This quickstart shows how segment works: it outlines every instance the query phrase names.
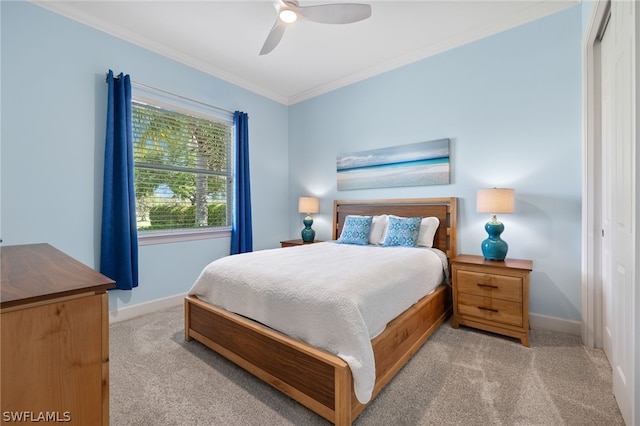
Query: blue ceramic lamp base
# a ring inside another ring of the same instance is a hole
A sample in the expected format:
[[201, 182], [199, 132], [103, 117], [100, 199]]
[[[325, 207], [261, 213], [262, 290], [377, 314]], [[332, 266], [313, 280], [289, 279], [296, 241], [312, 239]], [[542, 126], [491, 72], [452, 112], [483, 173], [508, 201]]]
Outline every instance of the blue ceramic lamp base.
[[305, 224], [305, 228], [301, 231], [301, 235], [303, 242], [313, 242], [315, 237], [315, 231], [310, 227], [313, 223], [313, 221], [311, 217], [307, 215], [303, 221], [304, 226]]
[[484, 258], [488, 260], [496, 260], [501, 261], [505, 259], [508, 249], [508, 244], [499, 237], [504, 230], [504, 226], [494, 215], [492, 219], [484, 225], [489, 237], [483, 241], [481, 247]]

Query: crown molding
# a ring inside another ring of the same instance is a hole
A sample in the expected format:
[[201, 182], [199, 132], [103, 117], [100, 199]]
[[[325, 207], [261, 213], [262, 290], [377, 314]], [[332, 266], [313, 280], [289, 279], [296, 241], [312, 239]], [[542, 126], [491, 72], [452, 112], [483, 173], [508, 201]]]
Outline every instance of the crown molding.
[[581, 0], [543, 0], [520, 12], [494, 21], [488, 25], [470, 29], [426, 48], [410, 53], [345, 77], [287, 97], [207, 63], [199, 59], [163, 45], [133, 32], [103, 21], [97, 16], [80, 12], [71, 6], [73, 2], [29, 0], [33, 4], [133, 44], [237, 86], [285, 105], [289, 106], [330, 92], [447, 51], [550, 15], [579, 4]]
[[514, 28], [572, 7], [580, 3], [580, 0], [570, 0], [566, 1], [543, 1], [517, 14], [493, 22], [489, 25], [472, 29], [432, 45], [425, 49], [418, 50], [343, 78], [297, 94], [288, 98], [288, 105], [290, 105], [307, 100], [352, 84], [419, 61], [453, 49]]
[[252, 92], [286, 105], [290, 102], [287, 97], [278, 94], [268, 89], [253, 83], [198, 59], [175, 50], [128, 30], [101, 20], [98, 16], [81, 12], [72, 7], [73, 2], [61, 1], [29, 0], [29, 2], [57, 14], [142, 48], [225, 81]]

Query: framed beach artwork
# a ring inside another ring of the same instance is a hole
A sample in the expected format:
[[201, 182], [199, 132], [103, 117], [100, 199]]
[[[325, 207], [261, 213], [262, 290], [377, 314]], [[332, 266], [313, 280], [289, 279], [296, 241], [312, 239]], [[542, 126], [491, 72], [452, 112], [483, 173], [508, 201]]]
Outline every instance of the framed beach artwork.
[[390, 187], [450, 184], [450, 139], [440, 139], [434, 141], [422, 142], [340, 155], [337, 158], [337, 190], [345, 190]]

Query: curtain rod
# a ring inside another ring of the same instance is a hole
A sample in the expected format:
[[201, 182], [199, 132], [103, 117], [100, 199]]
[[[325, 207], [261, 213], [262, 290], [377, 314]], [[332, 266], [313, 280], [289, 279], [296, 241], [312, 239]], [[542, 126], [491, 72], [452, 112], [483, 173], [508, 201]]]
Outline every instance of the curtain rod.
[[[203, 106], [221, 111], [229, 114], [234, 116], [234, 112], [223, 108], [212, 105], [199, 101], [169, 92], [150, 86], [137, 82], [131, 81], [131, 85], [147, 89], [184, 100], [198, 104]], [[105, 82], [108, 83], [108, 73], [105, 73]], [[114, 79], [119, 79], [119, 76], [114, 76]]]

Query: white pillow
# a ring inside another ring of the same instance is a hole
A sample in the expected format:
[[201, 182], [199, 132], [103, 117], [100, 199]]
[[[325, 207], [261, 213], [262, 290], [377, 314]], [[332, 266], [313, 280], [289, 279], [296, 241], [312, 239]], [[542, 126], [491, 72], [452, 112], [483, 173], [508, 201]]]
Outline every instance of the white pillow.
[[439, 226], [440, 222], [437, 217], [427, 217], [422, 219], [420, 227], [417, 245], [420, 246], [429, 248], [433, 247], [433, 242], [435, 234]]
[[370, 235], [369, 238], [369, 243], [377, 245], [382, 244], [384, 238], [388, 220], [388, 215], [377, 215], [373, 216]]

